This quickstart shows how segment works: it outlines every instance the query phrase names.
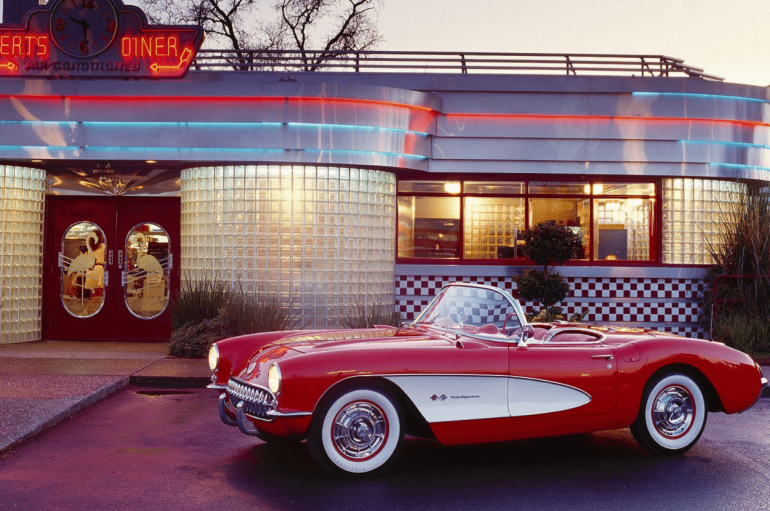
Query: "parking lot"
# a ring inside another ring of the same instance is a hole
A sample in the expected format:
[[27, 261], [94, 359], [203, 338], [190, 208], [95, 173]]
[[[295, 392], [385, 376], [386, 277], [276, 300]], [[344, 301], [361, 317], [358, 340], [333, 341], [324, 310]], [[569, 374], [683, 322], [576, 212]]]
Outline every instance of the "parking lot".
[[702, 439], [686, 456], [671, 458], [654, 458], [638, 447], [627, 430], [481, 446], [443, 447], [435, 442], [409, 438], [399, 459], [387, 477], [343, 482], [327, 478], [313, 463], [305, 443], [287, 447], [267, 445], [219, 422], [215, 392], [204, 390], [162, 390], [130, 386], [34, 439], [4, 454], [0, 461], [0, 509], [252, 509], [277, 510], [300, 509], [381, 509], [396, 510], [596, 508], [642, 509], [675, 507], [681, 509], [769, 509], [770, 501], [770, 399], [762, 399], [756, 407], [741, 415], [712, 414]]

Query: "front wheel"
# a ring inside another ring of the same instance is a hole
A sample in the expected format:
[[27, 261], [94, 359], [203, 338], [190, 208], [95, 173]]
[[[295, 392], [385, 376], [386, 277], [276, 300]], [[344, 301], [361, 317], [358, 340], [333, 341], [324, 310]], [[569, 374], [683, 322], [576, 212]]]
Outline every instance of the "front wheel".
[[308, 439], [308, 445], [311, 455], [322, 468], [333, 475], [340, 476], [370, 475], [384, 472], [392, 464], [402, 447], [404, 436], [404, 416], [398, 401], [385, 389], [366, 387], [339, 392], [324, 400], [314, 414]]
[[642, 397], [639, 413], [631, 428], [633, 436], [642, 447], [655, 454], [662, 455], [672, 455], [684, 453], [695, 445], [704, 430], [708, 413], [703, 393], [697, 382], [687, 374], [675, 372], [662, 375], [648, 382]]

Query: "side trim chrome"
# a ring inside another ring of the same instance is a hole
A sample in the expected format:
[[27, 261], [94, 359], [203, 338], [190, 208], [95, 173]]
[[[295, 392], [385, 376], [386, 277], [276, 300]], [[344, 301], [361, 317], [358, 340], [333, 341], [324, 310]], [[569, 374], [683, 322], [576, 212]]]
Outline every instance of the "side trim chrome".
[[227, 390], [228, 387], [225, 385], [221, 385], [213, 383], [206, 386], [207, 389], [218, 390]]

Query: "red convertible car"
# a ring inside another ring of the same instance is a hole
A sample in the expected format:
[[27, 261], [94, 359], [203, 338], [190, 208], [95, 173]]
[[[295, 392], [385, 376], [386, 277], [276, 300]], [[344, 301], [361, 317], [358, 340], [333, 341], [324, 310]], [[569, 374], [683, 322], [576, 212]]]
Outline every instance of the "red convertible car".
[[518, 301], [498, 288], [467, 284], [453, 284], [443, 288], [415, 321], [400, 328], [378, 327], [372, 329], [276, 332], [250, 335], [219, 341], [212, 346], [208, 361], [214, 373], [210, 387], [220, 392], [219, 411], [222, 422], [270, 443], [307, 440], [311, 454], [321, 467], [335, 475], [357, 475], [384, 472], [401, 450], [405, 434], [433, 438], [446, 445], [504, 441], [629, 427], [638, 443], [655, 454], [680, 454], [694, 446], [703, 431], [708, 412], [738, 413], [755, 405], [767, 383], [759, 366], [747, 355], [716, 342], [686, 338], [645, 329], [602, 327], [566, 323], [528, 324]]

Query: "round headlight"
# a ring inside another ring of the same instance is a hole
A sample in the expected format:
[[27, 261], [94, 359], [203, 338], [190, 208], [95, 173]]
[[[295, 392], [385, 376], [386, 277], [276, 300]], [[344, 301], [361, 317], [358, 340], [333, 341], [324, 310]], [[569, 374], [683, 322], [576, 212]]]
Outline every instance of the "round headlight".
[[269, 367], [268, 374], [268, 385], [270, 390], [273, 394], [277, 394], [280, 390], [282, 377], [281, 376], [281, 372], [278, 364], [273, 364]]
[[208, 358], [208, 363], [211, 371], [215, 371], [218, 367], [219, 359], [219, 351], [216, 345], [212, 345], [209, 351]]

